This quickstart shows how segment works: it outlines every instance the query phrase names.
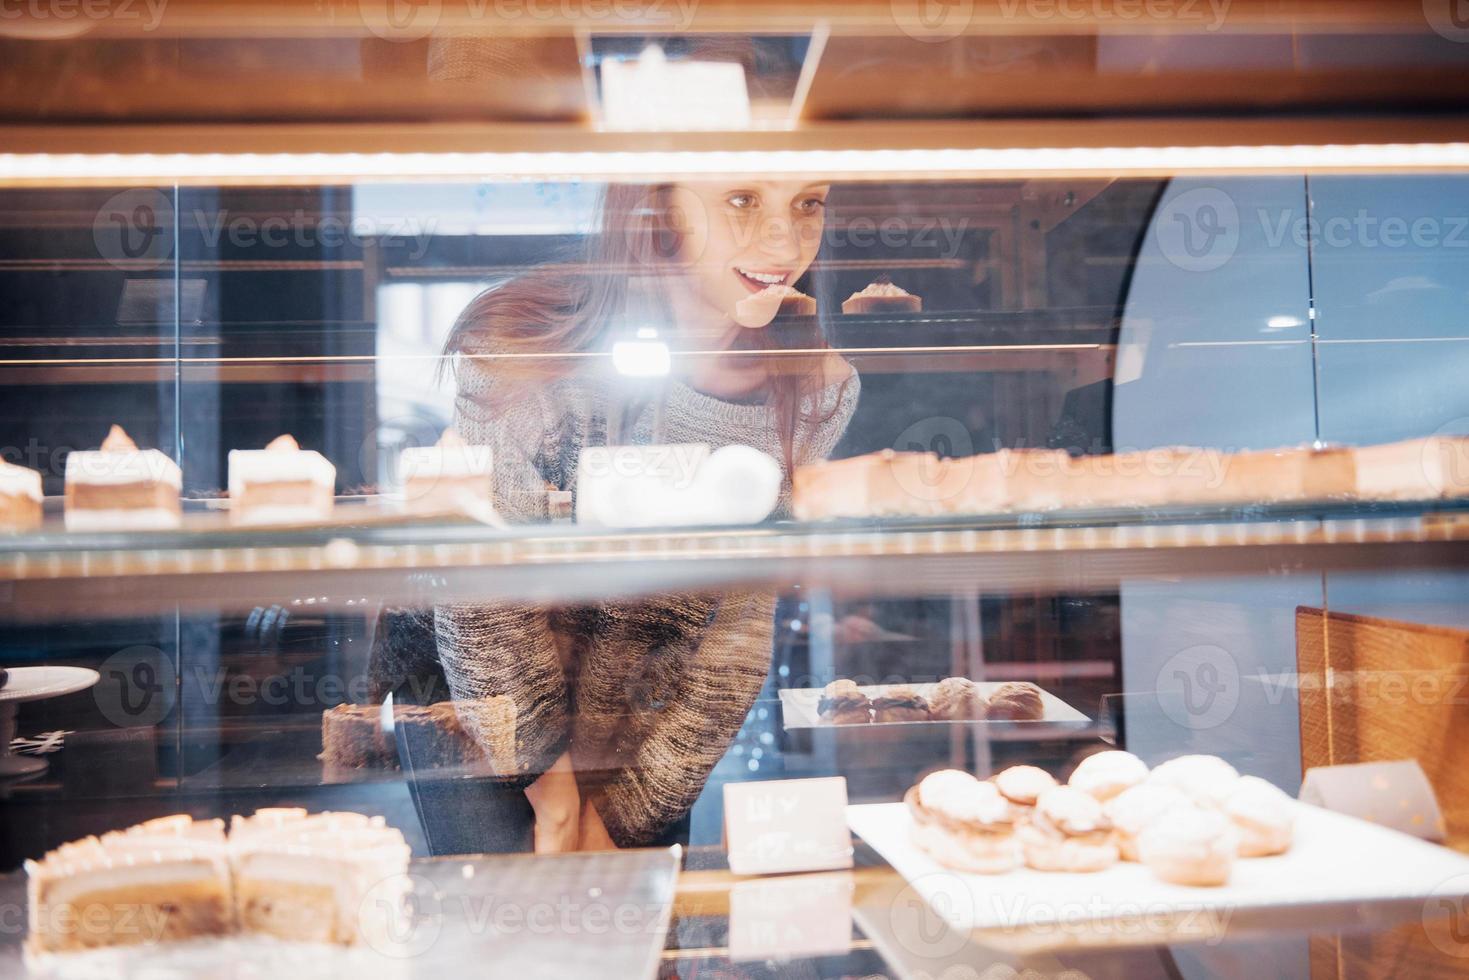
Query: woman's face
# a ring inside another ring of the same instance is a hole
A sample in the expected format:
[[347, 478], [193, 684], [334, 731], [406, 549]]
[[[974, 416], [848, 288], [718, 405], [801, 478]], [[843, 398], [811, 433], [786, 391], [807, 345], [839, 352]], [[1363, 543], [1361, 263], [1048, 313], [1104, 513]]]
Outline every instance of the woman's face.
[[679, 298], [681, 319], [720, 330], [732, 324], [736, 303], [774, 284], [793, 285], [813, 261], [822, 239], [828, 184], [794, 181], [747, 181], [739, 183], [704, 182], [675, 185], [670, 196], [673, 224], [683, 234], [679, 257], [684, 268], [688, 295]]

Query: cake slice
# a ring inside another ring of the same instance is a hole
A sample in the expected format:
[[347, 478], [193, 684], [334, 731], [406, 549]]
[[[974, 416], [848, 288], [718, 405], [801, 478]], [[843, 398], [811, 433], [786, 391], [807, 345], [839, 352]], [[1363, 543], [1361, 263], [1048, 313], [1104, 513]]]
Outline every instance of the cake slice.
[[842, 303], [842, 312], [849, 315], [862, 314], [906, 312], [920, 312], [922, 308], [921, 298], [908, 292], [891, 281], [884, 275], [852, 295]]
[[320, 757], [325, 764], [344, 769], [364, 769], [397, 768], [397, 753], [391, 737], [384, 729], [382, 723], [383, 705], [339, 704], [322, 713], [322, 736], [323, 750]]
[[[497, 775], [517, 775], [520, 770], [517, 760], [517, 711], [513, 699], [507, 696], [490, 696], [482, 698], [446, 701], [427, 706], [422, 717], [406, 716], [401, 719], [395, 714], [395, 724], [422, 724], [431, 727], [436, 734], [435, 743], [443, 753], [429, 752], [429, 763], [447, 766], [488, 764], [491, 773]], [[398, 710], [408, 711], [408, 705]]]
[[844, 460], [824, 461], [797, 467], [793, 477], [793, 512], [798, 519], [813, 520], [847, 517], [905, 516], [933, 516], [953, 511], [953, 502], [967, 487], [968, 473], [954, 466], [955, 460], [941, 459], [932, 452], [902, 452], [889, 449]]
[[174, 461], [156, 449], [141, 450], [120, 426], [114, 424], [98, 451], [74, 451], [67, 456], [65, 475], [65, 525], [70, 530], [127, 530], [176, 528], [180, 521], [181, 470]]
[[1469, 496], [1469, 438], [1450, 436], [1432, 436], [1423, 438], [1350, 449], [1355, 461], [1355, 496], [1371, 500], [1423, 500]]
[[334, 504], [335, 467], [319, 452], [302, 450], [291, 435], [280, 435], [262, 450], [232, 450], [229, 454], [229, 485], [231, 522], [238, 525], [312, 523], [330, 519]]
[[42, 520], [42, 475], [37, 471], [0, 460], [0, 530], [29, 530], [38, 527]]
[[237, 921], [241, 931], [267, 934], [281, 939], [351, 945], [370, 943], [379, 948], [391, 940], [411, 885], [407, 873], [410, 850], [400, 831], [386, 825], [382, 817], [345, 812], [307, 813], [303, 808], [260, 809], [251, 817], [235, 816], [231, 823], [229, 845]]
[[405, 509], [421, 513], [463, 512], [468, 507], [487, 505], [493, 498], [493, 454], [490, 446], [468, 446], [453, 428], [447, 428], [434, 446], [405, 448], [399, 456], [398, 473]]
[[130, 828], [65, 844], [36, 861], [26, 861], [29, 927], [27, 950], [34, 953], [144, 944], [230, 933], [234, 925], [229, 865], [222, 820], [197, 821], [185, 814], [152, 820]]
[[[491, 774], [507, 775], [516, 772], [516, 711], [513, 700], [505, 695], [443, 702], [426, 705], [394, 705], [391, 714], [393, 727], [404, 727], [412, 741], [415, 766], [422, 769], [480, 767], [488, 761]], [[322, 713], [322, 762], [341, 770], [396, 768], [399, 763], [394, 734], [384, 728], [384, 706], [343, 704]]]
[[1061, 488], [1065, 508], [1085, 508], [1246, 505], [1331, 500], [1350, 496], [1355, 480], [1355, 464], [1350, 452], [1341, 448], [1293, 447], [1236, 453], [1202, 447], [1163, 447], [1150, 450], [1071, 458], [1064, 468]]

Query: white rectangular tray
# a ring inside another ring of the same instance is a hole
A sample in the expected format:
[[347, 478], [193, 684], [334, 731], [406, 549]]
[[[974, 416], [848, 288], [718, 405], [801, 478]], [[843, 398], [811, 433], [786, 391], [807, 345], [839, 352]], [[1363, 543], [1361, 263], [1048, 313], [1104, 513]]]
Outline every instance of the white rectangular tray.
[[[863, 730], [864, 726], [837, 726], [819, 719], [818, 706], [823, 693], [823, 688], [791, 688], [778, 691], [782, 706], [783, 727], [787, 729], [811, 728]], [[1062, 724], [1068, 727], [1084, 727], [1093, 720], [1074, 707], [1042, 688], [1041, 693], [1043, 712], [1042, 718], [1034, 721], [1018, 721], [1000, 720], [957, 723], [983, 725], [1004, 728], [1015, 726], [1020, 729], [1051, 724]], [[878, 697], [895, 687], [908, 686], [928, 698], [937, 687], [938, 683], [920, 683], [908, 685], [859, 685], [860, 690], [870, 698]], [[948, 721], [924, 721], [920, 722], [891, 722], [877, 723], [879, 727], [902, 725], [956, 724]], [[991, 692], [1005, 682], [975, 682], [979, 689], [988, 697]]]
[[1294, 845], [1285, 855], [1238, 860], [1228, 884], [1218, 887], [1190, 887], [1164, 883], [1139, 863], [1123, 862], [1095, 874], [1044, 873], [1024, 868], [998, 875], [967, 874], [946, 869], [910, 842], [910, 817], [903, 803], [849, 805], [848, 817], [851, 830], [882, 855], [940, 920], [959, 933], [993, 930], [1063, 931], [1081, 927], [1134, 922], [1192, 913], [1188, 926], [1201, 939], [1223, 931], [1235, 915], [1274, 910], [1281, 912], [1347, 904], [1394, 903], [1469, 895], [1469, 857], [1410, 836], [1303, 803], [1292, 803], [1297, 809]]

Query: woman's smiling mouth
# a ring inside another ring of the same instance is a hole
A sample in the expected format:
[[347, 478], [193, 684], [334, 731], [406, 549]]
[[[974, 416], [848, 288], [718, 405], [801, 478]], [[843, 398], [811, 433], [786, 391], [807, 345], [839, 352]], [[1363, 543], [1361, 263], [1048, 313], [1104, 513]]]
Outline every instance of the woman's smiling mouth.
[[789, 272], [778, 272], [740, 268], [736, 267], [733, 271], [744, 285], [752, 292], [758, 292], [772, 285], [784, 284], [789, 276]]

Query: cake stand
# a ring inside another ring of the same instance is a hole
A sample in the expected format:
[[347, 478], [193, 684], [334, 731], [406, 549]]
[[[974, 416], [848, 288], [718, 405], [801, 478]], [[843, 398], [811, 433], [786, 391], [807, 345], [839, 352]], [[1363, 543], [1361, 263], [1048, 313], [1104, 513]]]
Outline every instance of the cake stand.
[[45, 759], [11, 755], [10, 744], [16, 733], [16, 717], [20, 703], [71, 694], [89, 688], [98, 682], [100, 676], [96, 670], [86, 668], [65, 666], [9, 667], [7, 683], [0, 690], [0, 780], [38, 773], [46, 769], [48, 764]]

